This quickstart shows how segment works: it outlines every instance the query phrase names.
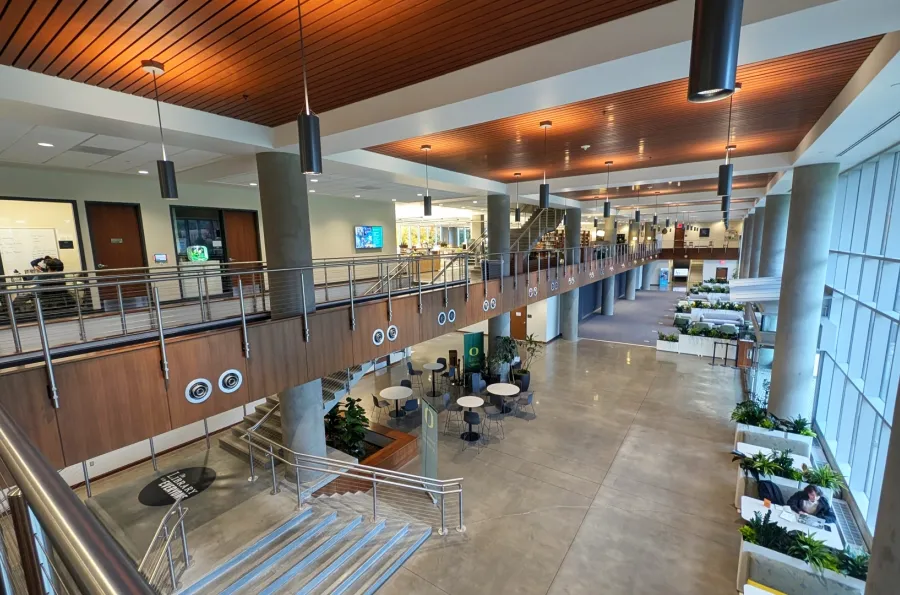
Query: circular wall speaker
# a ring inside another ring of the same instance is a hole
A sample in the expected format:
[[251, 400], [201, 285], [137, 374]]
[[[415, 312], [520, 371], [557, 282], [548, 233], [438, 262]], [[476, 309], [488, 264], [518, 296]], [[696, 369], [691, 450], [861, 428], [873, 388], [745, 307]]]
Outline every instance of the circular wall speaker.
[[381, 329], [376, 329], [373, 333], [372, 338], [373, 344], [378, 345], [382, 345], [385, 339], [385, 332]]
[[212, 385], [208, 380], [201, 378], [190, 381], [185, 389], [185, 397], [187, 401], [193, 404], [200, 404], [207, 400], [212, 395]]
[[390, 325], [387, 330], [387, 339], [392, 342], [396, 340], [398, 336], [399, 332], [397, 325]]
[[490, 309], [496, 309], [497, 303], [497, 302], [496, 298], [491, 298], [490, 303]]
[[483, 311], [487, 312], [490, 308], [490, 304], [489, 300], [485, 299], [483, 302]]
[[668, 229], [664, 227], [665, 228], [663, 228], [661, 233], [663, 234], [667, 234], [668, 233]]
[[218, 381], [218, 388], [224, 393], [232, 393], [238, 390], [242, 386], [243, 378], [241, 372], [235, 369], [230, 369], [221, 374]]
[[437, 319], [438, 324], [441, 326], [445, 325], [447, 321], [447, 315], [443, 312], [439, 312]]
[[456, 321], [456, 314], [455, 309], [450, 309], [447, 313], [446, 317], [448, 322], [452, 324]]

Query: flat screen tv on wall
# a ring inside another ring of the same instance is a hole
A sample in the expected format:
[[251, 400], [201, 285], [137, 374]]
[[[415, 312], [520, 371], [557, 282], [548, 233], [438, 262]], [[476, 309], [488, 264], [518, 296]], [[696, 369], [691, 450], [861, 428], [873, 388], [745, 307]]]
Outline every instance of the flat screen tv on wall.
[[699, 233], [699, 237], [704, 238], [709, 238], [710, 236], [710, 228], [700, 228]]
[[355, 226], [355, 247], [358, 249], [379, 249], [383, 248], [383, 226]]

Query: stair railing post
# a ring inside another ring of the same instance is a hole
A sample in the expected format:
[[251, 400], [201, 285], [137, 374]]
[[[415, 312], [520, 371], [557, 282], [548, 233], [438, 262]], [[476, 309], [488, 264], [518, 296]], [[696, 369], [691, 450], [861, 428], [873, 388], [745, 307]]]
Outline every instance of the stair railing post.
[[463, 532], [467, 529], [464, 524], [463, 509], [463, 495], [461, 486], [459, 486], [458, 499], [458, 506], [459, 524], [457, 528], [458, 532]]
[[310, 338], [310, 333], [308, 321], [307, 306], [305, 287], [305, 279], [304, 270], [300, 271], [302, 302], [303, 324], [304, 342], [309, 342]]
[[159, 292], [158, 287], [154, 287], [153, 292], [155, 307], [160, 349], [160, 365], [163, 375], [166, 388], [168, 390], [169, 380], [169, 372], [164, 333], [163, 322], [161, 315], [161, 310], [159, 298]]
[[122, 330], [122, 334], [125, 335], [127, 334], [127, 324], [125, 312], [124, 308], [123, 297], [121, 287], [121, 283], [116, 285], [118, 303]]
[[273, 449], [271, 445], [268, 448], [270, 461], [270, 465], [272, 478], [272, 490], [271, 495], [277, 495], [278, 491], [276, 472], [275, 465], [275, 459]]
[[177, 503], [177, 508], [179, 516], [179, 526], [183, 550], [183, 556], [185, 568], [189, 567], [190, 561], [186, 532], [184, 525], [184, 515], [180, 499]]
[[468, 252], [465, 256], [465, 301], [468, 302], [469, 300], [469, 287], [470, 283], [469, 276], [469, 269], [470, 265]]
[[59, 408], [59, 402], [58, 393], [50, 352], [49, 339], [45, 325], [39, 294], [35, 291], [34, 296], [35, 307], [45, 364], [46, 368], [48, 395], [52, 402], [54, 408]]
[[242, 349], [246, 359], [250, 359], [250, 347], [249, 340], [246, 317], [246, 312], [244, 300], [244, 294], [242, 280], [242, 278], [239, 274], [238, 279], [238, 288], [240, 307], [242, 334]]
[[446, 535], [447, 531], [446, 529], [445, 514], [445, 495], [446, 494], [442, 493], [440, 498], [441, 526], [439, 531], [439, 535]]
[[392, 302], [391, 287], [390, 279], [388, 278], [386, 285], [387, 285], [387, 293], [388, 315], [388, 321], [391, 322], [393, 318], [392, 306]]
[[163, 529], [163, 535], [166, 545], [166, 555], [169, 568], [169, 572], [173, 590], [177, 590], [177, 582], [175, 573], [174, 562], [171, 549], [171, 543], [169, 540], [169, 535], [168, 520], [166, 520]]
[[294, 458], [294, 462], [295, 466], [294, 470], [295, 478], [295, 484], [297, 492], [297, 504], [298, 510], [302, 510], [302, 493], [301, 482], [298, 465], [299, 465], [298, 457], [295, 453]]
[[373, 513], [373, 520], [377, 520], [377, 474], [373, 473], [372, 499]]
[[416, 270], [418, 293], [418, 313], [420, 314], [423, 312], [421, 272], [420, 269], [421, 259], [416, 259]]
[[6, 305], [10, 323], [10, 327], [12, 334], [15, 352], [20, 354], [22, 351], [22, 346], [14, 311], [13, 300], [11, 294], [6, 293], [5, 297]]
[[249, 459], [250, 475], [247, 482], [255, 482], [257, 478], [255, 475], [255, 467], [253, 449], [253, 440], [252, 436], [248, 432], [248, 441]]
[[355, 330], [356, 326], [355, 310], [354, 295], [354, 288], [353, 283], [352, 270], [351, 265], [348, 264], [348, 278], [349, 290], [350, 306], [351, 326], [351, 330]]
[[[75, 296], [76, 311], [79, 325], [79, 336], [82, 341], [87, 341], [85, 325], [81, 305], [81, 299], [79, 293], [77, 281], [73, 288], [73, 292]], [[152, 298], [150, 303], [151, 311], [150, 315], [151, 319], [151, 329], [155, 321], [154, 322], [152, 315]], [[150, 298], [149, 291], [150, 284], [148, 282], [148, 299]]]

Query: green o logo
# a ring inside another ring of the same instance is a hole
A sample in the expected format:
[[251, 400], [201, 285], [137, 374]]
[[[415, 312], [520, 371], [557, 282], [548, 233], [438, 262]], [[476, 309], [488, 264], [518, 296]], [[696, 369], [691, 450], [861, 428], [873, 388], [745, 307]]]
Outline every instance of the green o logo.
[[480, 351], [481, 350], [477, 347], [471, 347], [469, 350], [469, 354], [471, 357], [475, 357], [479, 355]]

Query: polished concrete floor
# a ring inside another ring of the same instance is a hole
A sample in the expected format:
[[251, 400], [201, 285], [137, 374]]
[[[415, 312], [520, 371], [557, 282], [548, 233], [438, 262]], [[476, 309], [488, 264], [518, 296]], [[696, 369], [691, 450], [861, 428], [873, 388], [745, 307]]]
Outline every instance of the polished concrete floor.
[[684, 299], [685, 293], [655, 287], [650, 290], [636, 292], [636, 300], [617, 299], [614, 308], [614, 315], [610, 317], [595, 313], [584, 319], [579, 325], [579, 335], [583, 338], [631, 344], [655, 346], [659, 332], [672, 333], [676, 331], [673, 325], [676, 304], [680, 299]]

